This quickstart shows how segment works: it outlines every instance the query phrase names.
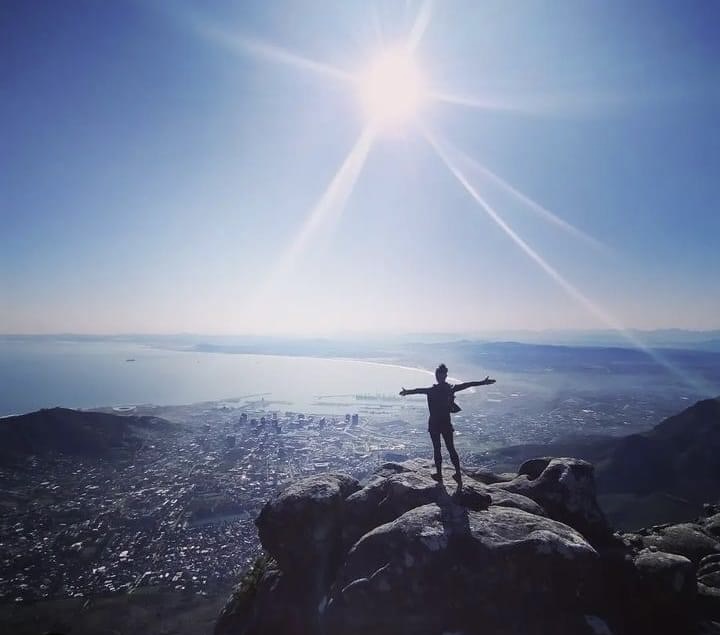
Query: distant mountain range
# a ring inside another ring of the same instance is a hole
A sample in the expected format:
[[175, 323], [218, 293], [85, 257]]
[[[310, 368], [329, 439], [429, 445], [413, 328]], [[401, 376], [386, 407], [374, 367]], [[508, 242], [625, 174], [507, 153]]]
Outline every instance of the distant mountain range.
[[630, 529], [662, 522], [676, 521], [699, 514], [705, 501], [720, 500], [720, 397], [700, 401], [677, 415], [667, 418], [648, 432], [621, 437], [571, 437], [552, 444], [519, 445], [495, 451], [489, 455], [496, 467], [510, 468], [529, 458], [540, 456], [563, 456], [583, 458], [595, 464], [598, 499], [612, 524], [621, 528]]
[[114, 335], [72, 334], [0, 334], [0, 342], [54, 341], [75, 342], [124, 342], [171, 349], [226, 352], [327, 355], [339, 351], [354, 351], [362, 356], [384, 350], [393, 350], [417, 344], [447, 344], [462, 341], [475, 343], [506, 342], [568, 346], [593, 346], [633, 348], [632, 338], [651, 348], [670, 348], [690, 350], [703, 350], [720, 352], [720, 330], [693, 330], [672, 328], [650, 330], [628, 329], [624, 334], [616, 330], [586, 330], [580, 329], [558, 330], [489, 330], [470, 333], [454, 332], [419, 333], [339, 333], [329, 336], [302, 336], [179, 334], [130, 334]]
[[148, 438], [171, 429], [175, 425], [161, 418], [146, 416], [124, 416], [107, 413], [59, 408], [53, 408], [0, 419], [0, 461], [6, 462], [34, 454], [56, 453], [92, 457], [107, 457], [118, 451], [136, 449]]

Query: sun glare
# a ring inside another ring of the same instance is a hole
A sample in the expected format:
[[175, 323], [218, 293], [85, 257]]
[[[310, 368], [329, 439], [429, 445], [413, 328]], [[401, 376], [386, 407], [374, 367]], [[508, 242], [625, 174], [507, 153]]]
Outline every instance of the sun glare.
[[403, 49], [385, 50], [378, 56], [364, 73], [359, 76], [358, 86], [359, 94], [367, 117], [376, 124], [384, 125], [404, 123], [413, 118], [422, 105], [425, 95], [423, 79], [410, 54]]

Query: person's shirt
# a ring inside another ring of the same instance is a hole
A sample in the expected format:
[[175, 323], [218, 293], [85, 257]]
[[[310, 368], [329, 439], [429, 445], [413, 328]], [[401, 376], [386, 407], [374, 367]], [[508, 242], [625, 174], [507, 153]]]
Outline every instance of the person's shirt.
[[439, 383], [432, 386], [428, 391], [427, 396], [428, 406], [431, 418], [444, 418], [449, 417], [451, 405], [454, 399], [454, 386], [447, 383]]

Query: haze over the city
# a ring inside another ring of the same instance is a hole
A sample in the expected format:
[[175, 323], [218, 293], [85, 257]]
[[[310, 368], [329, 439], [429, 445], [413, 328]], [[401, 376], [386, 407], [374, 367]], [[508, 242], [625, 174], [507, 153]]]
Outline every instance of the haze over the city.
[[715, 34], [720, 8], [715, 2], [566, 3], [559, 11], [542, 2], [525, 2], [508, 11], [499, 3], [236, 3], [166, 2], [4, 2], [1, 11], [2, 117], [0, 269], [0, 333], [257, 333], [323, 334], [344, 331], [468, 331], [525, 329], [719, 327], [720, 220], [720, 45]]

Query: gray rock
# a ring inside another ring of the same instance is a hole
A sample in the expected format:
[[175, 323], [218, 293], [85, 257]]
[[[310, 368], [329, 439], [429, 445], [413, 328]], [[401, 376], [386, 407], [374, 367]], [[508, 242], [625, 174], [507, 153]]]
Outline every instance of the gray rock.
[[451, 502], [447, 505], [430, 504], [410, 510], [395, 520], [364, 535], [351, 550], [338, 574], [328, 609], [328, 632], [345, 635], [364, 633], [436, 633], [468, 630], [469, 625], [481, 625], [482, 632], [513, 633], [580, 632], [563, 630], [560, 623], [584, 624], [585, 632], [592, 632], [582, 616], [581, 601], [599, 581], [598, 554], [579, 533], [561, 523], [513, 508], [491, 507], [485, 511], [473, 511]]
[[703, 506], [703, 512], [706, 517], [709, 517], [720, 513], [720, 504], [716, 504], [704, 503]]
[[539, 477], [552, 460], [554, 457], [539, 457], [526, 460], [520, 467], [518, 470], [518, 475], [526, 475], [530, 480], [534, 480]]
[[503, 482], [507, 482], [514, 479], [517, 475], [509, 473], [496, 473], [491, 470], [484, 468], [465, 468], [463, 471], [465, 475], [471, 479], [486, 485]]
[[711, 516], [704, 520], [703, 525], [705, 531], [714, 536], [720, 537], [720, 513]]
[[[420, 458], [413, 459], [410, 459], [399, 464], [398, 465], [408, 470], [424, 476], [430, 477], [431, 474], [435, 473], [435, 466], [432, 460]], [[447, 460], [443, 462], [443, 477], [445, 482], [449, 485], [453, 485], [456, 483], [452, 480], [452, 476], [455, 472], [451, 464]]]
[[478, 481], [466, 478], [462, 488], [458, 488], [452, 478], [454, 471], [448, 468], [443, 471], [444, 483], [438, 483], [430, 477], [435, 472], [434, 463], [424, 459], [414, 459], [403, 463], [388, 463], [377, 469], [366, 481], [365, 486], [348, 497], [344, 506], [343, 529], [343, 544], [347, 550], [363, 535], [374, 528], [392, 521], [413, 508], [432, 503], [443, 506], [454, 502], [476, 511], [486, 509], [491, 505], [511, 507], [542, 516], [547, 516], [544, 510], [532, 500], [524, 496], [486, 486]]
[[495, 506], [516, 508], [531, 514], [535, 514], [540, 516], [547, 517], [546, 511], [537, 503], [533, 500], [520, 494], [513, 493], [503, 489], [496, 488], [491, 485], [486, 488], [491, 497], [491, 505]]
[[392, 462], [388, 462], [376, 469], [362, 484], [364, 486], [373, 483], [374, 481], [389, 477], [402, 472], [411, 472], [412, 470], [401, 463]]
[[659, 527], [647, 535], [641, 536], [644, 547], [653, 547], [661, 551], [682, 555], [688, 558], [695, 563], [698, 564], [702, 558], [710, 554], [720, 552], [720, 542], [714, 538], [704, 533], [700, 525], [693, 523], [683, 523], [679, 524]]
[[656, 551], [644, 550], [635, 559], [634, 563], [638, 575], [637, 602], [636, 609], [641, 620], [651, 633], [661, 628], [661, 632], [682, 632], [693, 622], [697, 590], [697, 584], [695, 578], [695, 567], [689, 559], [680, 555]]
[[720, 590], [720, 554], [712, 554], [702, 558], [700, 562], [697, 574], [698, 582], [708, 587], [716, 588]]
[[536, 478], [531, 480], [525, 475], [519, 476], [512, 482], [495, 484], [493, 488], [522, 495], [535, 501], [554, 519], [569, 525], [581, 533], [593, 543], [605, 541], [611, 537], [612, 532], [597, 502], [596, 497], [593, 465], [588, 462], [572, 458], [552, 458]]
[[476, 511], [486, 510], [492, 504], [492, 497], [488, 490], [478, 482], [474, 483], [468, 483], [458, 490], [456, 494], [453, 498], [457, 503], [467, 508]]
[[698, 595], [697, 599], [698, 611], [703, 618], [715, 621], [720, 622], [720, 588], [705, 585], [698, 580]]
[[291, 485], [267, 503], [262, 509], [256, 521], [260, 540], [264, 548], [277, 562], [281, 570], [290, 574], [302, 572], [309, 568], [317, 573], [317, 584], [322, 586], [341, 556], [341, 526], [345, 499], [360, 487], [356, 480], [348, 476], [336, 474], [324, 474], [301, 480]]
[[381, 473], [373, 475], [366, 486], [350, 495], [345, 502], [343, 518], [343, 544], [347, 550], [362, 536], [369, 531], [395, 519], [411, 509], [430, 503], [448, 504], [451, 497], [445, 487], [432, 479], [428, 470], [387, 472], [384, 468]]
[[680, 555], [658, 551], [643, 550], [635, 559], [635, 566], [643, 580], [651, 582], [664, 592], [671, 596], [687, 594], [693, 596], [695, 588], [695, 568], [689, 559]]
[[315, 615], [305, 607], [308, 600], [302, 588], [292, 583], [291, 579], [282, 572], [272, 560], [260, 559], [233, 590], [216, 623], [213, 635], [299, 635], [310, 632], [317, 626]]
[[612, 631], [606, 622], [601, 618], [597, 616], [593, 615], [586, 615], [585, 620], [587, 624], [590, 628], [593, 635], [613, 635]]
[[635, 551], [640, 551], [643, 547], [643, 536], [640, 534], [632, 532], [627, 533], [622, 533], [618, 534], [623, 543], [625, 544], [628, 549], [632, 549]]

